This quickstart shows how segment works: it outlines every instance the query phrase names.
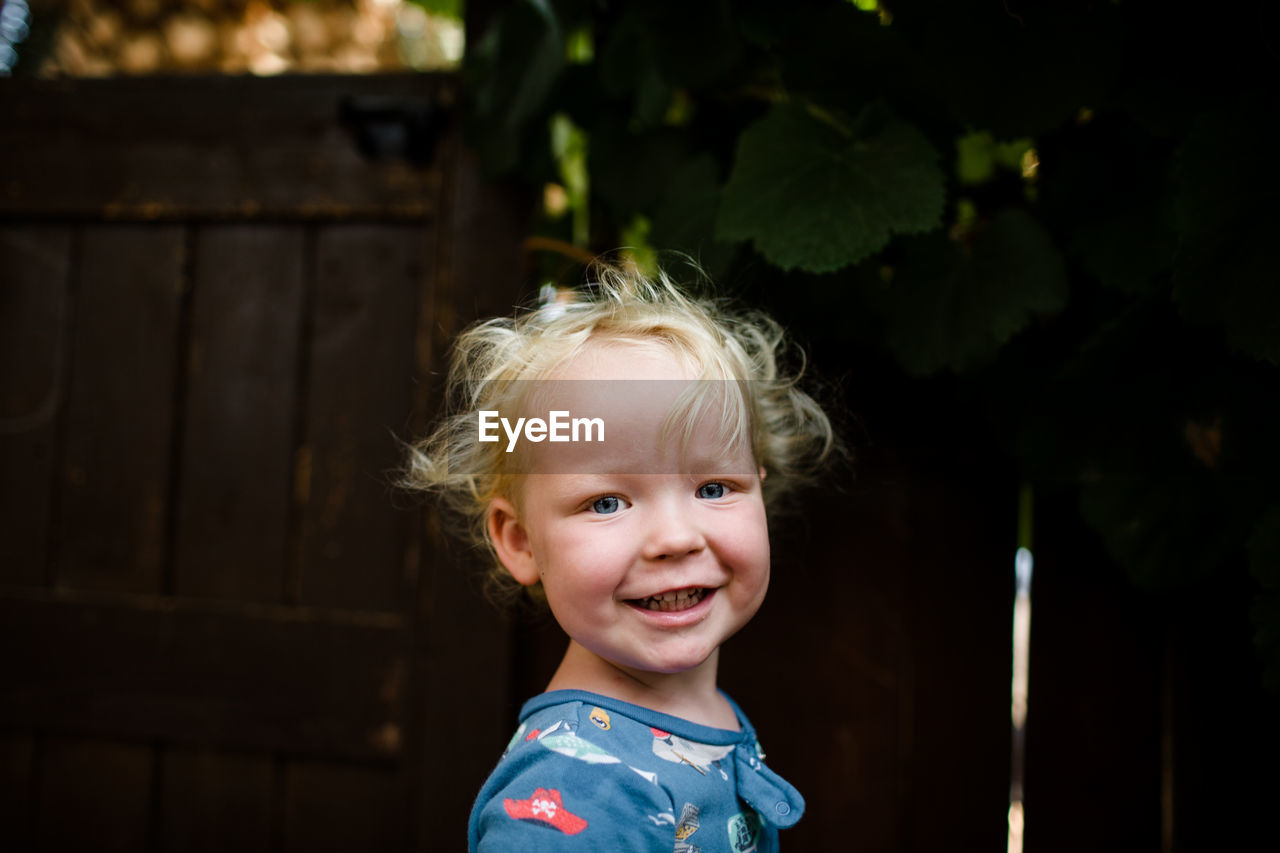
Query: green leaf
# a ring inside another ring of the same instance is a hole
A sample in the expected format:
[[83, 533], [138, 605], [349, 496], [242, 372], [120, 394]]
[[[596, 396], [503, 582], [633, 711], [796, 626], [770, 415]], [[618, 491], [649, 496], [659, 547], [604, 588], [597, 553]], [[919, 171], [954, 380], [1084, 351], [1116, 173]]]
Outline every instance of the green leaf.
[[579, 246], [584, 246], [588, 243], [590, 226], [589, 185], [587, 158], [588, 140], [582, 129], [576, 126], [568, 116], [559, 113], [551, 118], [550, 129], [553, 155], [558, 163], [561, 181], [568, 195], [573, 225], [573, 244]]
[[889, 298], [889, 314], [886, 329], [888, 346], [908, 372], [925, 376], [947, 368], [961, 369], [990, 356], [1031, 321], [1032, 315], [1056, 313], [1065, 305], [1069, 291], [1063, 260], [1041, 223], [1025, 213], [1014, 211], [1000, 214], [966, 247], [938, 234], [905, 243], [903, 262], [894, 272]]
[[559, 22], [546, 0], [523, 0], [504, 7], [468, 54], [465, 66], [472, 98], [468, 127], [469, 140], [493, 171], [509, 170], [519, 158], [522, 138], [527, 123], [544, 109], [549, 95], [565, 64], [563, 32]]
[[1033, 146], [1031, 140], [1026, 138], [1000, 143], [988, 131], [970, 132], [956, 140], [957, 157], [956, 176], [960, 183], [974, 185], [985, 183], [994, 176], [997, 166], [1010, 170], [1021, 170], [1021, 160], [1025, 152]]
[[652, 243], [665, 249], [682, 252], [690, 256], [715, 280], [722, 276], [735, 252], [735, 246], [716, 240], [714, 234], [714, 221], [720, 198], [719, 168], [715, 159], [708, 154], [686, 162], [671, 174], [668, 190], [654, 214], [652, 224]]
[[965, 135], [956, 141], [957, 158], [956, 175], [960, 183], [974, 185], [985, 183], [995, 174], [994, 141], [988, 132], [978, 132]]
[[733, 171], [725, 187], [717, 225], [717, 236], [725, 241], [751, 240], [764, 257], [783, 269], [829, 272], [856, 263], [883, 247], [893, 234], [921, 233], [938, 225], [944, 199], [944, 180], [935, 150], [917, 129], [896, 117], [864, 114], [861, 123], [869, 128], [855, 134], [818, 118], [797, 103], [776, 105], [766, 116], [746, 129], [739, 139]]
[[1115, 210], [1086, 221], [1073, 232], [1068, 241], [1069, 251], [1081, 265], [1105, 285], [1130, 294], [1151, 292], [1158, 281], [1168, 281], [1160, 276], [1172, 268], [1177, 239], [1166, 216], [1154, 205]]

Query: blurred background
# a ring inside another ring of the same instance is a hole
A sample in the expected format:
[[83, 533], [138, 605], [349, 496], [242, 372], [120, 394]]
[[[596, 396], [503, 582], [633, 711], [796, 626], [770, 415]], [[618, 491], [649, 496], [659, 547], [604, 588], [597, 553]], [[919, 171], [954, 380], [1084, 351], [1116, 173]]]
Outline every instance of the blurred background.
[[834, 413], [851, 452], [773, 524], [775, 574], [768, 602], [722, 657], [721, 685], [749, 711], [775, 768], [805, 793], [809, 811], [783, 842], [806, 850], [1218, 851], [1270, 838], [1280, 743], [1280, 298], [1270, 260], [1280, 188], [1266, 157], [1276, 141], [1276, 13], [1264, 2], [1184, 8], [1122, 0], [1043, 5], [997, 0], [807, 0], [795, 3], [556, 0], [2, 0], [0, 19], [0, 844], [6, 850], [461, 850], [470, 802], [509, 736], [520, 704], [546, 684], [566, 641], [551, 620], [526, 607], [507, 613], [484, 600], [478, 557], [444, 534], [434, 509], [394, 488], [402, 444], [432, 423], [451, 336], [468, 323], [576, 286], [596, 253], [691, 281], [693, 259], [723, 294], [774, 313], [805, 349], [808, 382]]

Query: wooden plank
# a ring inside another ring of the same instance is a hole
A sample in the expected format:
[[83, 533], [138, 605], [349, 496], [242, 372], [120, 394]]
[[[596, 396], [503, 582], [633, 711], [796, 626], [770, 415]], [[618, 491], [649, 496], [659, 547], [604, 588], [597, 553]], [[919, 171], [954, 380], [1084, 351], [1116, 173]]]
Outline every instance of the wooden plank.
[[[1099, 837], [1111, 839], [1115, 849], [1158, 849], [1160, 828], [1160, 717], [1163, 622], [1168, 601], [1156, 601], [1139, 593], [1109, 558], [1097, 536], [1080, 518], [1074, 493], [1037, 499], [1026, 742], [1026, 797], [1028, 843], [1042, 850], [1068, 850], [1096, 845]], [[1221, 632], [1207, 617], [1213, 605], [1201, 594], [1195, 626], [1197, 648], [1202, 648]], [[1233, 708], [1225, 726], [1239, 726], [1240, 741], [1258, 747], [1237, 708]], [[1216, 705], [1224, 692], [1208, 690]], [[1219, 660], [1247, 660], [1226, 653]], [[1188, 851], [1203, 846], [1183, 843]], [[1203, 778], [1231, 778], [1217, 773]], [[1180, 822], [1188, 810], [1178, 809]], [[1238, 684], [1229, 689], [1238, 696]]]
[[429, 265], [430, 234], [415, 226], [353, 225], [321, 228], [317, 240], [315, 314], [310, 348], [311, 360], [305, 432], [310, 475], [306, 506], [302, 518], [302, 577], [300, 599], [303, 604], [398, 611], [405, 609], [408, 590], [404, 553], [413, 514], [395, 508], [393, 474], [403, 461], [398, 436], [404, 439], [411, 398], [410, 376], [419, 297], [424, 288], [424, 260]]
[[[772, 767], [800, 789], [808, 804], [804, 820], [782, 836], [787, 849], [844, 849], [856, 826], [857, 849], [898, 850], [911, 788], [911, 699], [914, 688], [908, 593], [910, 537], [907, 527], [908, 493], [903, 470], [870, 449], [859, 455], [857, 483], [828, 484], [805, 495], [805, 503], [771, 530], [773, 569], [765, 605], [748, 626], [721, 649], [720, 685], [741, 704], [757, 728]], [[822, 749], [813, 749], [815, 726], [822, 726]], [[542, 671], [542, 682], [526, 686], [543, 690], [550, 673]]]
[[0, 364], [0, 502], [0, 583], [41, 586], [46, 579], [49, 514], [54, 480], [56, 417], [63, 398], [67, 342], [71, 319], [69, 281], [72, 230], [64, 226], [0, 225]]
[[1009, 780], [1011, 631], [1017, 485], [1013, 472], [999, 463], [1000, 456], [973, 436], [974, 456], [959, 456], [941, 470], [920, 464], [903, 472], [909, 485], [904, 529], [908, 545], [906, 624], [914, 673], [910, 768], [910, 796], [901, 839], [905, 849], [928, 851], [955, 846], [965, 849], [987, 849], [1006, 845]]
[[42, 752], [39, 822], [39, 849], [48, 853], [91, 850], [130, 853], [146, 849], [148, 836], [150, 797], [153, 766], [152, 751], [147, 747], [95, 741], [49, 737]]
[[[435, 512], [426, 510], [418, 567], [418, 609], [414, 638], [414, 707], [422, 724], [410, 730], [415, 818], [413, 848], [426, 851], [441, 848], [441, 828], [465, 825], [473, 798], [513, 729], [516, 701], [510, 690], [512, 658], [511, 626], [481, 593], [481, 563], [473, 551], [444, 539]], [[451, 337], [476, 318], [509, 313], [522, 285], [521, 244], [533, 206], [509, 187], [486, 183], [475, 160], [463, 154], [457, 137], [450, 137], [440, 155], [450, 174], [446, 192], [449, 220], [443, 224], [433, 284], [434, 298], [424, 302], [416, 358], [416, 377], [420, 382], [414, 422], [421, 430], [439, 405], [439, 378], [444, 372]], [[437, 688], [441, 683], [461, 687], [469, 698], [465, 703], [441, 701]], [[455, 733], [458, 737], [441, 737], [438, 733]]]
[[77, 322], [73, 345], [72, 378], [69, 392], [61, 507], [56, 523], [60, 545], [55, 581], [63, 587], [145, 593], [161, 591], [165, 556], [166, 502], [169, 480], [180, 305], [182, 296], [183, 229], [177, 226], [86, 226], [82, 240]]
[[181, 461], [173, 588], [176, 594], [268, 602], [280, 601], [291, 554], [290, 523], [300, 327], [304, 290], [304, 234], [301, 226], [206, 226], [196, 232], [190, 354], [184, 445]]
[[[809, 804], [804, 820], [783, 835], [786, 848], [843, 849], [854, 834], [861, 849], [924, 851], [950, 849], [944, 837], [963, 840], [962, 849], [988, 849], [1002, 844], [1008, 805], [1010, 633], [1016, 485], [975, 436], [976, 458], [956, 456], [949, 470], [921, 470], [920, 453], [881, 440], [858, 447], [856, 480], [844, 469], [805, 494], [796, 512], [772, 523], [773, 573], [766, 604], [751, 623], [725, 645], [720, 658], [720, 682], [754, 720], [772, 766], [801, 790]], [[822, 727], [822, 749], [813, 749], [815, 724]]]
[[[302, 853], [347, 853], [356, 850], [400, 850], [405, 848], [408, 818], [407, 799], [401, 776], [394, 770], [307, 762], [290, 762], [286, 777], [287, 798], [284, 816], [284, 850]], [[443, 822], [438, 825], [434, 849], [456, 849], [465, 833], [465, 824]], [[448, 770], [439, 768], [440, 775], [448, 775]]]
[[266, 757], [201, 750], [171, 749], [165, 751], [162, 761], [162, 788], [158, 846], [161, 851], [192, 853], [235, 850], [239, 853], [267, 853], [271, 846], [272, 804], [276, 761]]
[[387, 761], [399, 756], [405, 716], [406, 642], [402, 619], [390, 615], [341, 613], [279, 607], [246, 607], [150, 596], [63, 595], [57, 596], [0, 597], [0, 670], [6, 674], [0, 685], [0, 728], [170, 741], [183, 744], [274, 750], [311, 755]]
[[0, 734], [0, 791], [5, 792], [0, 798], [0, 838], [9, 850], [25, 850], [34, 848], [35, 826], [34, 790], [35, 772], [35, 740], [32, 735]]
[[[397, 140], [433, 139], [449, 121], [457, 81], [448, 75], [405, 74], [356, 77], [161, 77], [60, 80], [0, 79], [0, 114], [5, 115], [5, 133], [0, 136], [0, 162], [6, 163], [5, 192], [0, 195], [0, 215], [100, 217], [139, 220], [334, 218], [423, 219], [432, 216], [440, 178], [439, 170], [395, 156], [373, 160], [360, 152], [355, 122], [344, 123], [343, 107], [373, 108], [365, 130], [396, 147]], [[375, 114], [410, 114], [409, 124]]]

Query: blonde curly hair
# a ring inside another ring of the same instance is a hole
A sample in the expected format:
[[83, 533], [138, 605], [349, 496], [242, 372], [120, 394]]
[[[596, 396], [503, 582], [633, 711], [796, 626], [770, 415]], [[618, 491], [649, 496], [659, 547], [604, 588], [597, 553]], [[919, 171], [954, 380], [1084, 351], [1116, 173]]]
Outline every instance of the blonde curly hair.
[[597, 262], [590, 269], [587, 285], [531, 310], [479, 322], [462, 332], [453, 343], [443, 416], [427, 437], [411, 446], [402, 484], [411, 490], [432, 493], [464, 539], [489, 551], [491, 591], [500, 595], [520, 589], [494, 555], [486, 524], [490, 503], [501, 496], [518, 504], [514, 484], [517, 460], [497, 443], [477, 441], [477, 413], [483, 410], [521, 411], [536, 380], [547, 380], [592, 342], [659, 343], [686, 362], [699, 379], [732, 380], [741, 398], [725, 408], [721, 423], [733, 441], [749, 438], [754, 460], [767, 474], [762, 489], [766, 509], [776, 509], [779, 499], [812, 476], [838, 445], [832, 426], [819, 404], [797, 385], [804, 366], [788, 374], [781, 363], [789, 343], [780, 325], [762, 312], [738, 311], [723, 301], [694, 295], [660, 272], [648, 278], [633, 268]]

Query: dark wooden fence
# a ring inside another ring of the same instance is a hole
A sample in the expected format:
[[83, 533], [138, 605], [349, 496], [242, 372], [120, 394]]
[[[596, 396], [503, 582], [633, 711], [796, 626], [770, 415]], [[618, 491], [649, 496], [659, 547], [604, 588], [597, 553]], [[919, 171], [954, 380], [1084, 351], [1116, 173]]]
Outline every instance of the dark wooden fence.
[[422, 430], [439, 389], [435, 372], [451, 331], [480, 313], [508, 311], [520, 286], [518, 207], [481, 181], [457, 142], [451, 78], [408, 76], [383, 78], [205, 79], [0, 83], [0, 672], [0, 849], [300, 850], [453, 849], [474, 790], [511, 723], [505, 680], [504, 628], [430, 536], [418, 508], [392, 488], [402, 440]]

